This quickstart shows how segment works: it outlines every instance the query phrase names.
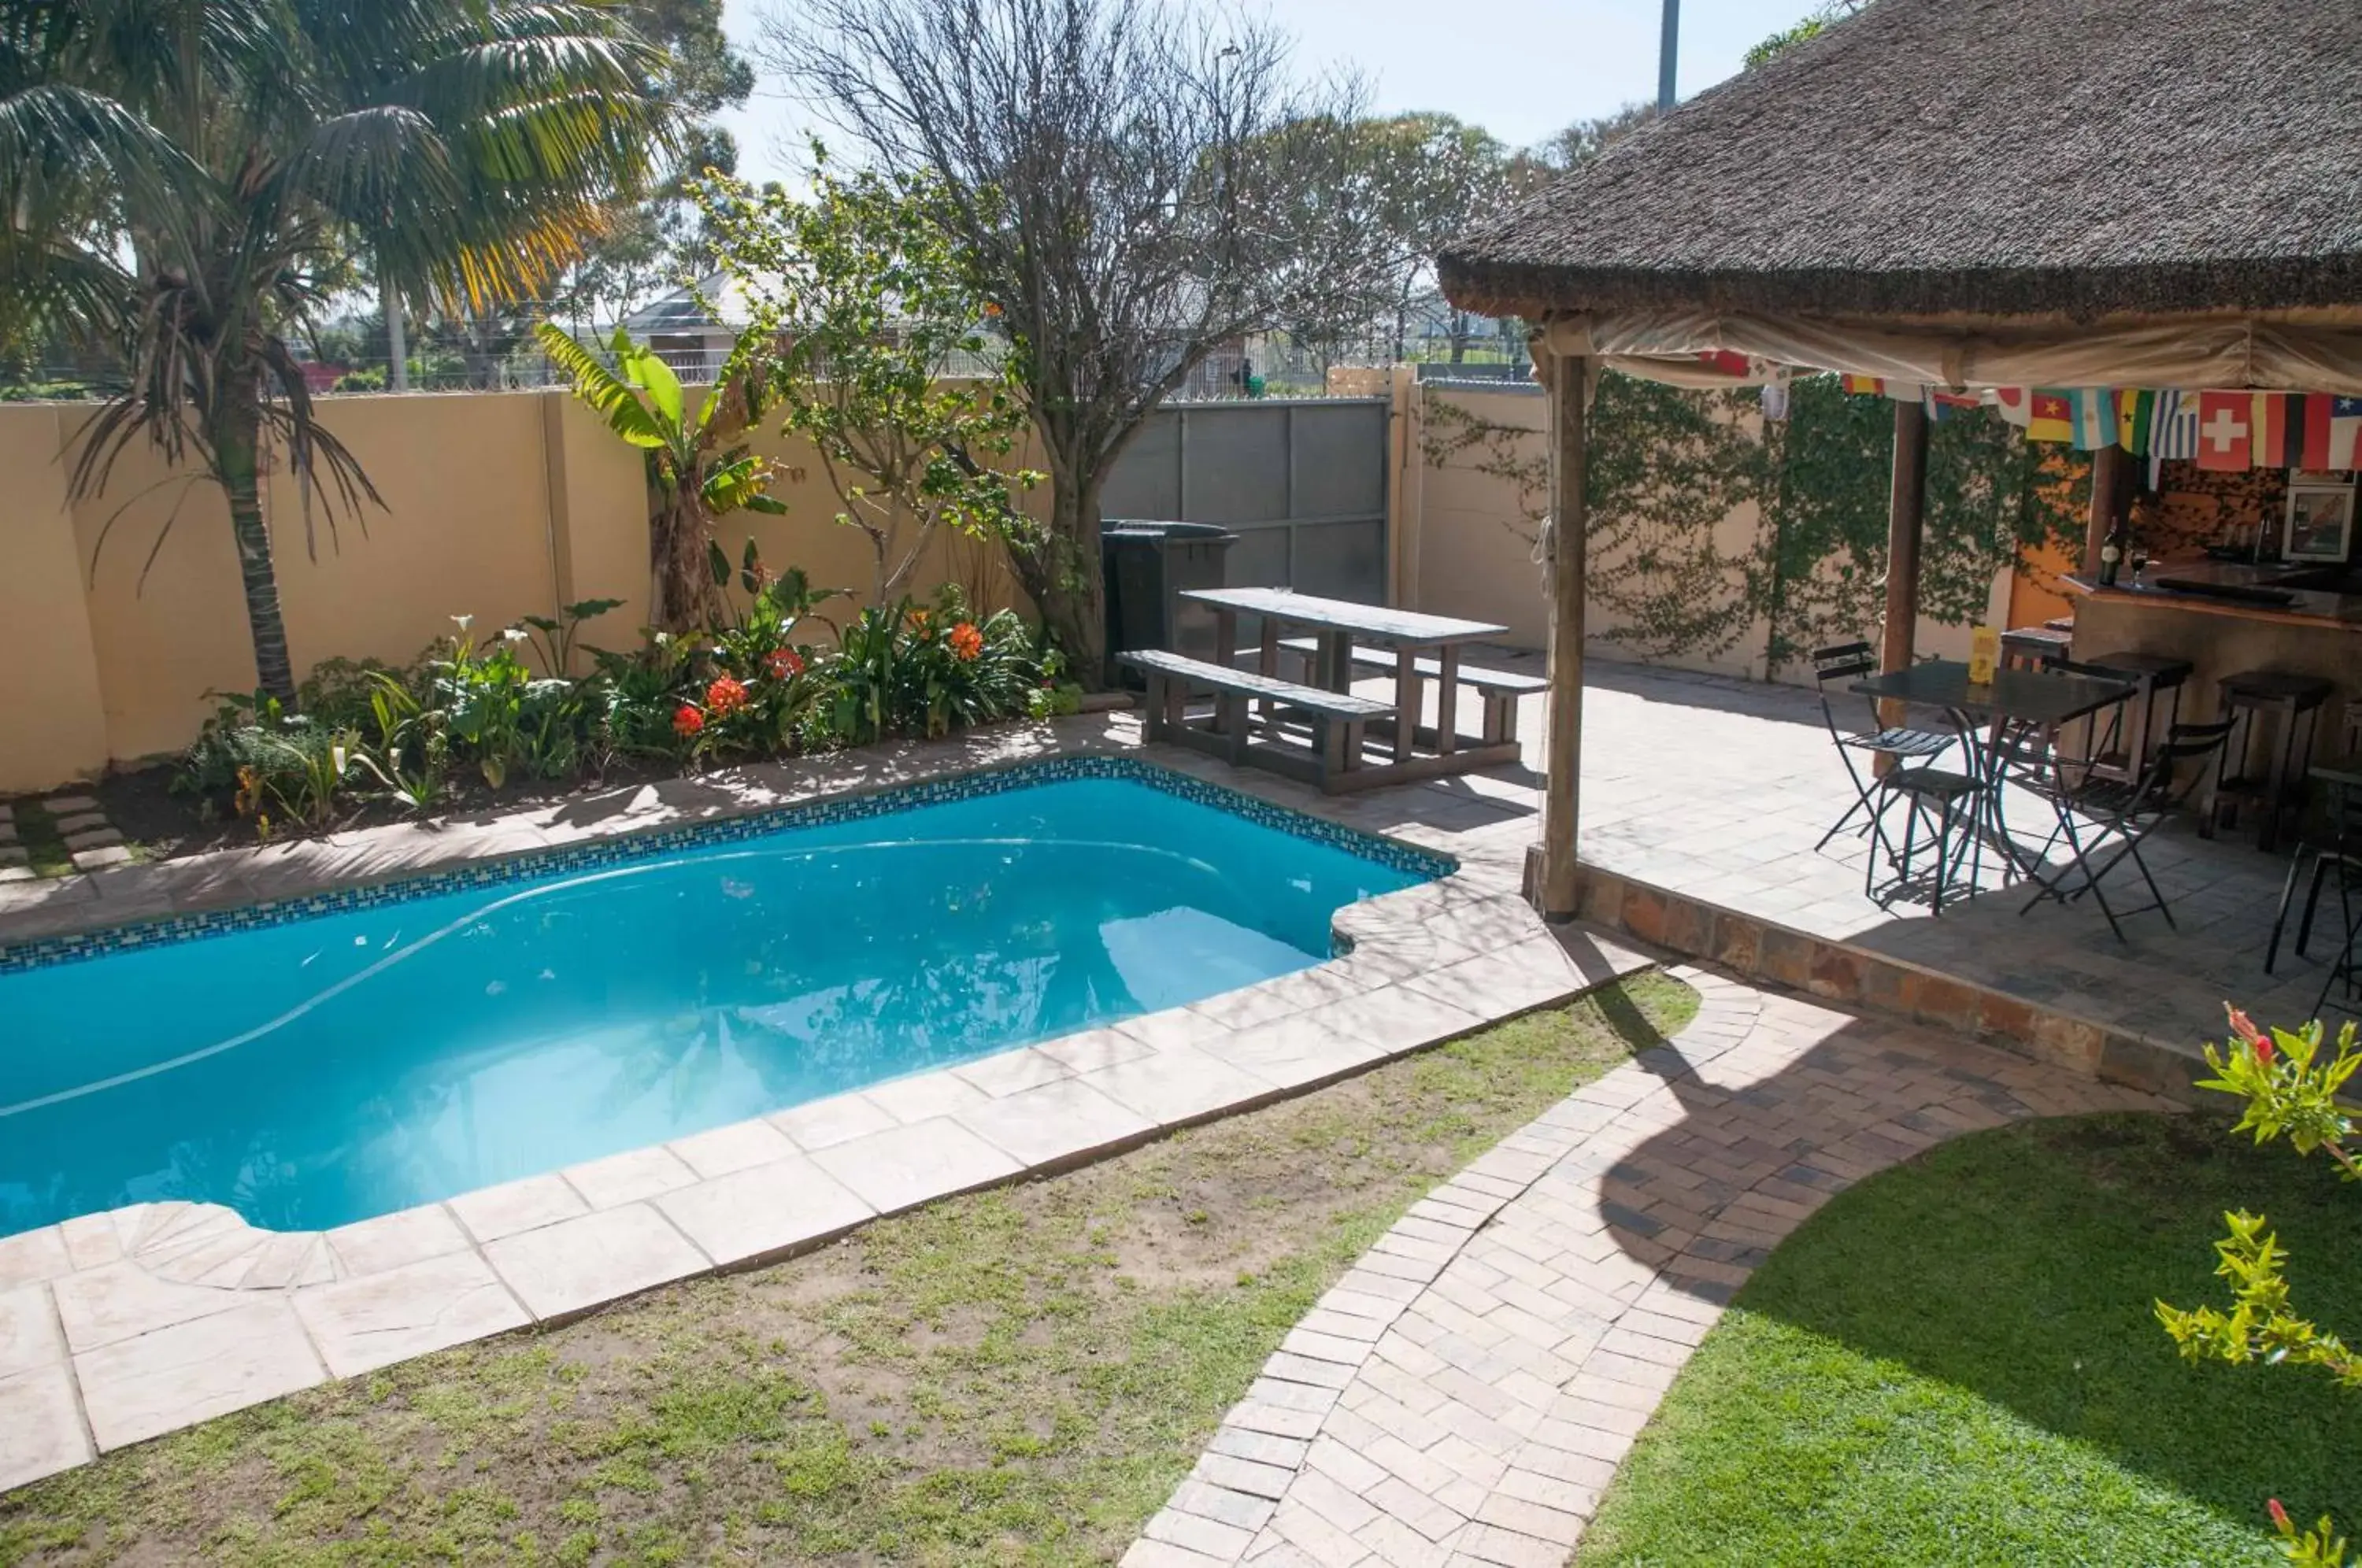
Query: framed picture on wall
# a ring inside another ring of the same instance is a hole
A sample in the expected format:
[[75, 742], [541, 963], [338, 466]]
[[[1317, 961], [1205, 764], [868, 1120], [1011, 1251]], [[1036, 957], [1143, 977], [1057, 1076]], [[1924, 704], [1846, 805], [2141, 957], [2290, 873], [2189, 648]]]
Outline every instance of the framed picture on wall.
[[2306, 482], [2290, 485], [2283, 554], [2287, 559], [2344, 562], [2349, 558], [2354, 537], [2356, 489], [2351, 482], [2330, 484]]

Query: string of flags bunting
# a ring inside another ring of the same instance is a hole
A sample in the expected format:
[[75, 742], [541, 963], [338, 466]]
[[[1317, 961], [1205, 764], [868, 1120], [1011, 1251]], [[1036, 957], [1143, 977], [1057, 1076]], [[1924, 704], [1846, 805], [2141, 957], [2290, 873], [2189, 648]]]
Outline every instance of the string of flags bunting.
[[2103, 388], [2064, 389], [2006, 387], [1978, 394], [1848, 375], [1842, 380], [1846, 392], [1923, 402], [1931, 419], [1941, 420], [1990, 402], [2005, 421], [2024, 430], [2030, 440], [2070, 445], [2085, 451], [2114, 444], [2138, 457], [2194, 461], [2201, 469], [2228, 471], [2268, 467], [2338, 471], [2362, 467], [2362, 397], [2328, 394], [2235, 391], [2137, 391]]

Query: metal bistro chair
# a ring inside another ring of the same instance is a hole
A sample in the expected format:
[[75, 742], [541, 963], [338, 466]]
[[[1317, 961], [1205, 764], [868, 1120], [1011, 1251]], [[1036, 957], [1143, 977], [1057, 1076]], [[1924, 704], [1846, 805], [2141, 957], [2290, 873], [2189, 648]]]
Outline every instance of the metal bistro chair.
[[[2130, 782], [2089, 773], [2075, 778], [2067, 762], [2052, 750], [2047, 768], [2020, 760], [2010, 767], [2010, 778], [2047, 801], [2057, 815], [2058, 826], [2045, 848], [2065, 842], [2070, 860], [2047, 876], [2036, 874], [2036, 892], [2020, 911], [2022, 916], [2048, 898], [2063, 905], [2090, 893], [2119, 940], [2125, 941], [2122, 918], [2155, 910], [2178, 930], [2166, 897], [2141, 853], [2142, 843], [2199, 790], [2211, 772], [2218, 771], [2232, 725], [2228, 720], [2201, 724], [2175, 724]], [[2122, 910], [2111, 905], [2101, 887], [2108, 876], [2127, 861], [2140, 873], [2153, 901]]]
[[1880, 839], [1879, 818], [1882, 797], [1894, 790], [1896, 777], [1909, 769], [1900, 765], [1882, 778], [1873, 770], [1867, 780], [1855, 760], [1855, 754], [1891, 753], [1899, 764], [1930, 763], [1951, 746], [1956, 737], [1927, 731], [1882, 725], [1875, 701], [1865, 699], [1871, 727], [1867, 732], [1849, 730], [1840, 723], [1831, 697], [1832, 690], [1876, 673], [1876, 661], [1868, 642], [1859, 641], [1820, 648], [1811, 655], [1823, 717], [1854, 788], [1856, 799], [1814, 846], [1816, 853], [1860, 814], [1866, 818], [1862, 830]]
[[2357, 937], [2362, 937], [2362, 925], [2357, 925], [2356, 893], [2362, 893], [2362, 773], [2320, 768], [2312, 770], [2311, 779], [2323, 789], [2326, 818], [2326, 833], [2301, 845], [2292, 858], [2278, 906], [2264, 964], [2265, 974], [2272, 974], [2297, 886], [2308, 855], [2312, 857], [2312, 872], [2294, 947], [2301, 957], [2310, 940], [2324, 882], [2334, 872], [2343, 928], [2340, 952], [2313, 1010], [2316, 1016], [2339, 981], [2344, 980], [2350, 997], [2357, 983]]
[[[2036, 864], [2046, 860], [2065, 834], [2065, 819], [2057, 815], [2058, 796], [2081, 789], [2095, 774], [2130, 784], [2137, 769], [2123, 766], [2125, 719], [2132, 692], [2125, 697], [2077, 721], [2074, 729], [2087, 749], [2071, 754], [2062, 743], [2063, 730], [1998, 723], [1992, 728], [1987, 754], [1995, 805], [1997, 834], [2009, 832], [1999, 809], [2004, 785], [2017, 784], [2054, 807], [2054, 823], [2049, 834], [2032, 857]], [[2050, 673], [2095, 679], [2130, 687], [2129, 678], [2111, 668], [2060, 658], [2044, 667]]]
[[[1906, 889], [1912, 881], [1912, 864], [1923, 823], [1932, 829], [1934, 863], [1930, 892], [1931, 913], [1940, 915], [1944, 900], [1965, 859], [1970, 863], [1966, 887], [1973, 893], [1981, 874], [1983, 835], [1980, 833], [1981, 801], [1988, 785], [1975, 775], [1922, 765], [1893, 768], [1878, 784], [1882, 793], [1875, 811], [1903, 801], [1907, 812], [1899, 849], [1887, 852], [1889, 863], [1896, 874], [1895, 890]], [[1865, 896], [1876, 900], [1876, 869], [1885, 834], [1882, 827], [1874, 835], [1864, 883]]]

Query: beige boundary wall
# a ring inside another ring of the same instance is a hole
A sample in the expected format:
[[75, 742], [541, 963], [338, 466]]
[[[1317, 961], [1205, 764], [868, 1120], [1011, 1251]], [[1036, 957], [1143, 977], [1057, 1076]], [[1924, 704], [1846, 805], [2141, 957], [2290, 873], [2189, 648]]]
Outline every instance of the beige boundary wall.
[[[646, 500], [641, 458], [562, 391], [337, 397], [324, 403], [326, 423], [358, 456], [386, 503], [305, 542], [301, 497], [290, 475], [271, 475], [267, 507], [292, 657], [300, 674], [331, 656], [404, 663], [466, 613], [480, 635], [581, 598], [615, 597], [626, 602], [586, 634], [595, 645], [632, 646], [647, 605]], [[225, 503], [211, 483], [172, 472], [144, 446], [126, 451], [104, 496], [73, 502], [67, 468], [87, 404], [0, 404], [0, 615], [15, 654], [0, 665], [0, 796], [39, 790], [182, 748], [210, 712], [208, 690], [250, 690], [256, 677]], [[1389, 582], [1407, 607], [1501, 623], [1513, 645], [1540, 646], [1546, 633], [1540, 571], [1532, 560], [1537, 491], [1511, 473], [1543, 458], [1544, 400], [1528, 392], [1423, 384], [1400, 366], [1336, 391], [1391, 396]], [[756, 444], [786, 469], [787, 517], [733, 517], [722, 532], [733, 556], [750, 534], [774, 566], [800, 565], [819, 585], [850, 588], [865, 602], [874, 566], [865, 536], [833, 521], [837, 505], [808, 448], [772, 436]], [[997, 548], [942, 538], [910, 578], [914, 592], [956, 580], [990, 606], [1018, 599]], [[1436, 458], [1429, 439], [1437, 400], [1519, 435], [1500, 449]], [[1765, 628], [1757, 624], [1719, 654], [1672, 663], [1752, 679], [1764, 677]], [[1920, 649], [1965, 657], [1966, 628], [1922, 622]], [[1605, 611], [1595, 613], [1592, 645], [1605, 657], [1636, 657]], [[1758, 527], [1751, 505], [1723, 522], [1725, 553], [1742, 550]], [[2008, 574], [1996, 584], [1996, 614], [2007, 613]]]
[[[647, 503], [642, 458], [562, 391], [338, 397], [324, 403], [324, 422], [359, 458], [386, 503], [329, 529], [319, 520], [307, 553], [300, 492], [285, 472], [271, 475], [265, 501], [292, 662], [300, 674], [331, 656], [404, 663], [466, 613], [479, 635], [583, 598], [625, 600], [584, 635], [590, 644], [634, 646], [648, 600]], [[0, 404], [0, 615], [15, 654], [0, 665], [0, 795], [40, 790], [184, 747], [211, 710], [207, 690], [250, 690], [257, 681], [226, 508], [216, 486], [171, 470], [144, 444], [125, 451], [103, 496], [73, 502], [68, 470], [87, 404]], [[756, 445], [788, 469], [785, 517], [744, 514], [725, 521], [721, 536], [734, 557], [750, 534], [773, 566], [801, 565], [818, 585], [848, 587], [865, 602], [875, 573], [866, 537], [833, 521], [837, 506], [808, 448], [770, 436]], [[999, 605], [1014, 595], [999, 555], [966, 540], [937, 540], [909, 580], [914, 592], [955, 580]]]

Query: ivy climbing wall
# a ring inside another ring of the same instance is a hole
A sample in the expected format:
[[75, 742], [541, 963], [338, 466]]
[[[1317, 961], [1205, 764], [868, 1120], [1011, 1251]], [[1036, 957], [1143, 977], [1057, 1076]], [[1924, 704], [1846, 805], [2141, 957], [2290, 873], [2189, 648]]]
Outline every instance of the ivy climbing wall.
[[[1884, 398], [1847, 396], [1831, 377], [1795, 383], [1785, 420], [1765, 421], [1755, 392], [1692, 392], [1608, 373], [1593, 403], [1588, 482], [1590, 623], [1595, 642], [1611, 655], [1760, 678], [1794, 678], [1812, 647], [1877, 635], [1882, 613], [1893, 412]], [[1540, 643], [1545, 623], [1532, 547], [1548, 501], [1547, 401], [1534, 392], [1421, 385], [1412, 414], [1420, 462], [1404, 513], [1414, 519], [1414, 602], [1420, 609], [1503, 620], [1518, 642]], [[1964, 656], [1970, 624], [2006, 613], [2011, 574], [2027, 558], [2058, 560], [2080, 536], [2089, 484], [2089, 461], [2058, 447], [2031, 446], [1991, 412], [1973, 411], [1939, 422], [1931, 432], [1918, 646]]]

